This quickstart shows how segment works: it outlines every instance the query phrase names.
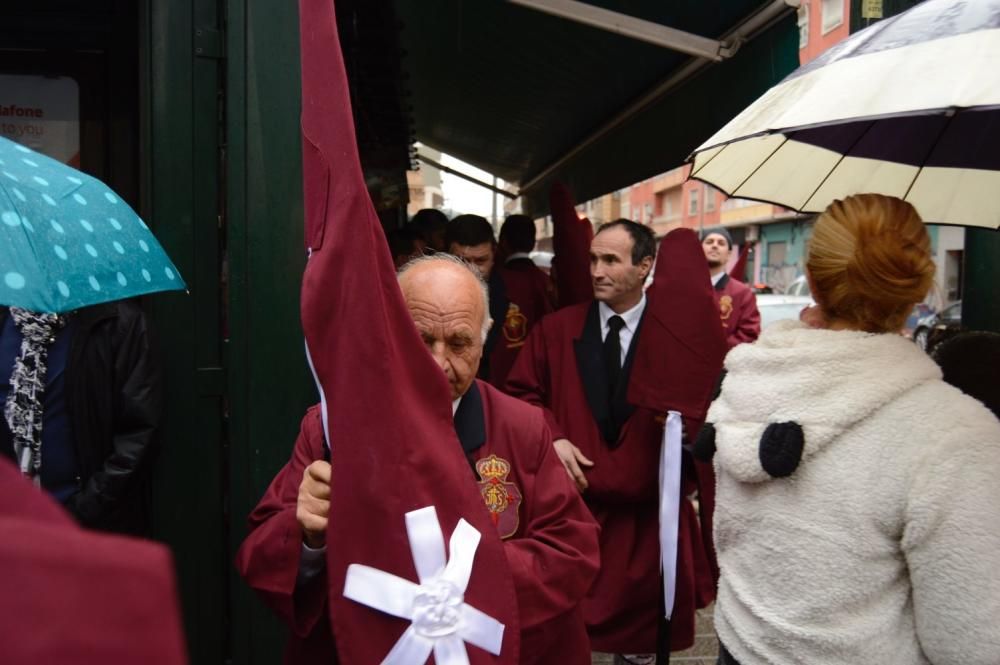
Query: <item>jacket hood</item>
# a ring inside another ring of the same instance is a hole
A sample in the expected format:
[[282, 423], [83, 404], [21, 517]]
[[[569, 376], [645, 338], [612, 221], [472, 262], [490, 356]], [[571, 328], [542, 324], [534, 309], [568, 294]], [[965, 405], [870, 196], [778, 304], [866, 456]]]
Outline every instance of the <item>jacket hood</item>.
[[899, 335], [811, 329], [796, 321], [781, 321], [768, 328], [755, 343], [736, 346], [726, 359], [727, 372], [720, 395], [709, 410], [708, 421], [714, 427], [717, 464], [729, 474], [741, 482], [762, 482], [775, 477], [786, 477], [841, 434], [905, 392], [921, 384], [942, 378], [939, 367], [913, 343]]

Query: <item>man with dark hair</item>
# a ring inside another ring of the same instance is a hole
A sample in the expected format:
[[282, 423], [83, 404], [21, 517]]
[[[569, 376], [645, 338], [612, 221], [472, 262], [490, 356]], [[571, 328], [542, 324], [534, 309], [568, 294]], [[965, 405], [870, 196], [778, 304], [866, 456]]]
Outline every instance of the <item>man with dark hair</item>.
[[418, 211], [411, 219], [408, 226], [412, 231], [415, 237], [426, 247], [434, 251], [445, 251], [447, 247], [445, 241], [445, 233], [448, 222], [447, 216], [439, 210], [431, 208], [426, 208]]
[[[445, 236], [445, 244], [447, 252], [464, 260], [477, 269], [488, 285], [490, 294], [489, 311], [490, 318], [496, 322], [505, 321], [509, 306], [509, 302], [504, 282], [499, 272], [494, 270], [497, 249], [492, 226], [484, 217], [472, 214], [465, 214], [455, 217], [447, 226]], [[479, 370], [478, 377], [492, 383], [492, 355], [498, 344], [502, 325], [492, 325], [484, 346], [483, 357]]]
[[387, 239], [393, 259], [394, 266], [398, 269], [414, 258], [418, 257], [423, 253], [424, 243], [416, 237], [412, 227], [405, 227], [392, 229], [387, 232]]
[[532, 327], [555, 309], [555, 296], [552, 282], [548, 275], [535, 265], [529, 254], [535, 247], [535, 225], [533, 220], [525, 215], [509, 215], [500, 230], [499, 253], [503, 262], [499, 271], [509, 301], [505, 316], [495, 324], [498, 329], [497, 341], [490, 359], [490, 382], [499, 389], [504, 389], [507, 377]]
[[534, 328], [508, 377], [508, 392], [542, 408], [554, 436], [556, 452], [601, 526], [601, 570], [583, 607], [592, 646], [596, 651], [640, 655], [619, 657], [618, 662], [650, 663], [648, 654], [656, 651], [659, 577], [659, 549], [657, 523], [658, 460], [663, 424], [652, 411], [634, 408], [627, 400], [633, 359], [646, 305], [643, 285], [652, 270], [656, 248], [653, 234], [649, 227], [626, 220], [617, 220], [600, 227], [589, 248], [594, 300], [558, 310]]
[[731, 348], [741, 343], [755, 341], [760, 333], [760, 315], [757, 308], [755, 296], [749, 287], [728, 275], [726, 269], [732, 250], [732, 237], [726, 228], [721, 227], [705, 232], [702, 236], [702, 245], [707, 261], [723, 328], [725, 329], [727, 345]]

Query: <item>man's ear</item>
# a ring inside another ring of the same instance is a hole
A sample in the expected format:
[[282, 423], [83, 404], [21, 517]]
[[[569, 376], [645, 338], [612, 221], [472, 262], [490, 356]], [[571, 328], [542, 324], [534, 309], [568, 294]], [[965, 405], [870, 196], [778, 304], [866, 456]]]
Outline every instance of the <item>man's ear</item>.
[[642, 275], [643, 279], [648, 277], [652, 269], [654, 262], [654, 258], [650, 256], [645, 256], [640, 262], [639, 266], [642, 271]]

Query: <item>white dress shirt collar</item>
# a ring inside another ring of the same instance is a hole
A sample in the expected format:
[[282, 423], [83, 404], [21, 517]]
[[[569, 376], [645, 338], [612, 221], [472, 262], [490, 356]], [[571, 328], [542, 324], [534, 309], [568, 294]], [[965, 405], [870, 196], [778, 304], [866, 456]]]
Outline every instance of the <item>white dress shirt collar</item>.
[[[622, 351], [622, 362], [623, 366], [633, 337], [643, 314], [647, 302], [645, 292], [640, 300], [634, 307], [619, 315], [623, 319], [624, 324], [619, 333], [619, 338]], [[598, 302], [601, 331], [601, 340], [605, 339], [609, 331], [608, 320], [616, 314], [605, 302]]]

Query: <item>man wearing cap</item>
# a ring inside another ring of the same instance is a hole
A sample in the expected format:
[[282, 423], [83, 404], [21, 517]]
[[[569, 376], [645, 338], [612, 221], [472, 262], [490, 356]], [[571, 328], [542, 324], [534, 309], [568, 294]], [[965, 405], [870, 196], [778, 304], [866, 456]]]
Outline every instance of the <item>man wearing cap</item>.
[[731, 348], [741, 343], [756, 341], [760, 333], [760, 315], [757, 308], [755, 296], [748, 286], [727, 274], [726, 269], [732, 250], [732, 237], [727, 229], [722, 227], [705, 232], [702, 239], [702, 246], [706, 257], [723, 328], [725, 329], [727, 346]]
[[[552, 437], [541, 411], [506, 395], [475, 378], [490, 320], [487, 314], [488, 293], [476, 269], [450, 255], [441, 253], [413, 260], [399, 272], [399, 285], [419, 334], [449, 382], [455, 431], [470, 465], [468, 482], [476, 484], [501, 539], [517, 597], [521, 632], [520, 663], [590, 665], [590, 649], [580, 605], [599, 567], [598, 527], [561, 466], [551, 443]], [[319, 407], [307, 411], [290, 462], [280, 471], [249, 519], [251, 532], [237, 554], [237, 567], [248, 583], [289, 624], [293, 634], [286, 651], [285, 664], [336, 663], [327, 612], [326, 539], [330, 502], [331, 465], [324, 457], [323, 432]], [[338, 464], [336, 449], [331, 463]]]

